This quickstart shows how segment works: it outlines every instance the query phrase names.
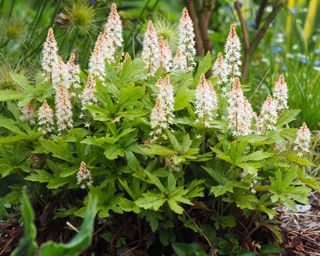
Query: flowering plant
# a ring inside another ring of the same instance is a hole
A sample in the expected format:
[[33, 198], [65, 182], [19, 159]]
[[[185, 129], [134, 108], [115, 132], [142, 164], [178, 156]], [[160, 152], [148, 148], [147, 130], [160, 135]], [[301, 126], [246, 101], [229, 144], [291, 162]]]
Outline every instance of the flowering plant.
[[[88, 70], [81, 70], [73, 53], [66, 64], [60, 56], [53, 31], [49, 29], [42, 55], [42, 65], [44, 73], [37, 76], [33, 86], [23, 75], [13, 74], [13, 79], [21, 87], [16, 91], [3, 90], [0, 94], [1, 101], [5, 102], [6, 112], [1, 116], [0, 161], [2, 179], [17, 176], [20, 182], [42, 183], [46, 185], [45, 193], [60, 201], [59, 217], [72, 216], [83, 216], [90, 193], [98, 198], [97, 211], [100, 219], [110, 218], [113, 230], [118, 224], [115, 220], [118, 215], [136, 214], [140, 219], [149, 223], [151, 231], [159, 233], [162, 244], [167, 245], [176, 242], [179, 224], [205, 238], [211, 250], [215, 253], [214, 238], [209, 238], [204, 229], [216, 230], [236, 227], [238, 223], [243, 223], [249, 231], [248, 236], [277, 214], [276, 207], [282, 205], [289, 208], [295, 208], [295, 202], [306, 204], [311, 189], [319, 189], [319, 182], [306, 175], [306, 168], [313, 166], [310, 156], [311, 150], [311, 134], [305, 122], [299, 130], [288, 126], [300, 112], [289, 109], [287, 85], [282, 75], [275, 84], [272, 96], [268, 96], [263, 104], [259, 116], [253, 109], [243, 90], [240, 79], [241, 45], [235, 26], [231, 26], [225, 47], [225, 54], [219, 53], [214, 64], [209, 53], [196, 66], [194, 61], [195, 53], [193, 26], [187, 10], [183, 10], [179, 28], [179, 44], [174, 59], [165, 38], [159, 40], [151, 20], [145, 32], [141, 57], [132, 59], [128, 54], [122, 55], [121, 48], [123, 44], [121, 21], [114, 4], [107, 23], [99, 35], [90, 59]], [[206, 78], [205, 73], [212, 68], [213, 77]], [[106, 226], [99, 231], [99, 236], [107, 230]], [[275, 233], [271, 226], [263, 226]], [[68, 199], [60, 198], [67, 193]], [[104, 236], [110, 243], [112, 238]]]

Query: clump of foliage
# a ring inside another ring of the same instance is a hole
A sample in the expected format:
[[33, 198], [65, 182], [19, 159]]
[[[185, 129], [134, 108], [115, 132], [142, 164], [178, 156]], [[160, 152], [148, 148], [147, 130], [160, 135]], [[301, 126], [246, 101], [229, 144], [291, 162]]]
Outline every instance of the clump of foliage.
[[[305, 123], [300, 129], [289, 127], [300, 111], [289, 108], [287, 85], [284, 76], [280, 76], [272, 91], [263, 104], [259, 115], [254, 112], [240, 82], [241, 46], [235, 26], [231, 26], [225, 46], [225, 54], [220, 53], [214, 63], [209, 53], [196, 64], [193, 25], [187, 10], [183, 10], [178, 30], [179, 40], [176, 53], [172, 54], [169, 45], [163, 37], [159, 42], [156, 30], [150, 20], [144, 36], [141, 58], [131, 58], [129, 54], [123, 54], [122, 23], [114, 4], [106, 25], [98, 37], [89, 61], [88, 70], [81, 70], [73, 53], [66, 63], [60, 56], [53, 30], [49, 30], [42, 54], [41, 64], [44, 72], [37, 75], [32, 84], [21, 74], [12, 74], [12, 78], [18, 86], [17, 90], [2, 90], [0, 94], [2, 104], [0, 149], [1, 183], [11, 184], [12, 188], [3, 200], [1, 214], [9, 214], [19, 195], [17, 187], [23, 184], [34, 188], [35, 197], [60, 202], [55, 215], [59, 218], [85, 217], [85, 207], [90, 207], [90, 196], [97, 197], [97, 229], [95, 236], [108, 242], [109, 247], [102, 250], [113, 252], [130, 250], [130, 242], [158, 254], [174, 250], [177, 255], [200, 254], [239, 255], [247, 250], [271, 253], [269, 243], [278, 243], [282, 241], [278, 223], [274, 220], [279, 206], [295, 209], [295, 201], [306, 205], [311, 188], [319, 190], [319, 182], [307, 175], [306, 169], [313, 166], [311, 159], [311, 134]], [[212, 69], [213, 77], [206, 78], [205, 73]], [[263, 236], [264, 232], [274, 235], [269, 240]], [[154, 248], [160, 243], [164, 246], [160, 251]], [[141, 240], [151, 240], [151, 244], [145, 243], [141, 244]]]

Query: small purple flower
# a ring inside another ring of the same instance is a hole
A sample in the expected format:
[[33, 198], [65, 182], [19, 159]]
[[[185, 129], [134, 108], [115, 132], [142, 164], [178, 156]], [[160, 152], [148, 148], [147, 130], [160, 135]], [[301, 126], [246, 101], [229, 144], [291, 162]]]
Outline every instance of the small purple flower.
[[282, 47], [278, 46], [277, 46], [273, 48], [272, 53], [275, 55], [282, 52]]
[[295, 8], [291, 8], [290, 11], [292, 15], [293, 13], [293, 15], [297, 13], [297, 9]]
[[315, 49], [314, 53], [317, 55], [319, 55], [320, 53], [320, 49]]
[[232, 9], [230, 5], [226, 5], [226, 11], [229, 13], [233, 12], [232, 11]]
[[249, 26], [255, 28], [256, 27], [256, 23], [255, 20], [249, 20], [248, 23]]
[[299, 63], [305, 64], [309, 63], [308, 62], [307, 58], [303, 56], [304, 57], [301, 57], [299, 61], [301, 62]]
[[319, 67], [320, 67], [320, 60], [315, 60], [314, 62], [314, 66]]

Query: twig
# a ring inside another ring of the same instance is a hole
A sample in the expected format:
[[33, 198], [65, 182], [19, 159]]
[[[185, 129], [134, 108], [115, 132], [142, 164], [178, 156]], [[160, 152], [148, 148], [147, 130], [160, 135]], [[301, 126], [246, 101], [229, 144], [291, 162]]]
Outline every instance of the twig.
[[201, 228], [195, 221], [187, 212], [186, 210], [185, 212], [186, 216], [190, 219], [197, 228], [201, 236], [203, 236], [209, 245], [210, 246], [212, 255], [216, 256], [217, 254], [216, 255], [215, 249], [208, 237], [206, 235]]
[[211, 41], [209, 37], [208, 28], [212, 12], [214, 8], [216, 0], [210, 0], [210, 2], [206, 5], [204, 0], [204, 3], [201, 11], [199, 24], [203, 45], [204, 50], [204, 54], [208, 53], [207, 52], [212, 50], [212, 45]]
[[0, 256], [3, 255], [3, 254], [6, 250], [8, 246], [9, 246], [14, 239], [14, 237], [11, 237], [10, 239], [5, 245], [1, 252], [0, 251]]
[[256, 17], [255, 24], [255, 28], [258, 29], [263, 16], [264, 10], [267, 5], [268, 0], [262, 0], [259, 7]]
[[257, 47], [265, 34], [268, 28], [273, 21], [284, 5], [285, 4], [281, 1], [276, 7], [275, 5], [272, 11], [268, 16], [264, 24], [258, 32], [257, 36], [255, 38], [251, 43], [251, 51], [254, 52]]
[[[244, 79], [246, 79], [248, 75], [250, 60], [251, 56], [254, 52], [258, 46], [268, 29], [270, 25], [274, 20], [284, 5], [284, 1], [282, 0], [278, 4], [273, 6], [273, 9], [266, 19], [263, 25], [259, 30], [257, 34], [254, 39], [250, 42], [249, 39], [248, 29], [245, 21], [241, 11], [241, 6], [238, 0], [234, 2], [234, 5], [241, 25], [243, 38], [245, 45], [245, 51], [243, 64], [242, 71], [242, 75]], [[261, 19], [262, 15], [265, 8], [264, 4], [268, 4], [266, 3], [261, 3], [257, 16], [259, 24]], [[262, 12], [260, 15], [259, 11]]]
[[268, 69], [264, 76], [254, 91], [250, 97], [250, 101], [251, 101], [253, 97], [256, 93], [257, 91], [260, 87], [266, 78], [270, 70], [271, 69]]
[[236, 10], [238, 15], [241, 26], [242, 33], [243, 35], [243, 40], [245, 45], [245, 49], [248, 53], [250, 50], [250, 43], [248, 31], [247, 25], [242, 14], [241, 10], [241, 6], [239, 1], [236, 1], [234, 4]]
[[68, 226], [74, 231], [78, 233], [79, 231], [79, 229], [78, 229], [72, 224], [68, 221], [66, 223], [67, 227]]

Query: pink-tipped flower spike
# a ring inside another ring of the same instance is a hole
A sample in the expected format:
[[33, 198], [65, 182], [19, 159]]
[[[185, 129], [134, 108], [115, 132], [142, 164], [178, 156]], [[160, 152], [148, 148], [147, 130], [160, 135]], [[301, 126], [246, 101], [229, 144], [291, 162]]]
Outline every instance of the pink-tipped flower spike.
[[146, 64], [147, 65], [148, 73], [153, 75], [156, 72], [160, 65], [160, 57], [159, 44], [157, 34], [154, 28], [152, 21], [148, 22], [147, 30], [144, 35], [143, 43], [143, 47], [141, 57]]
[[280, 75], [278, 81], [277, 81], [273, 90], [273, 97], [277, 107], [278, 112], [280, 112], [288, 108], [288, 88], [285, 80], [284, 75]]
[[185, 55], [181, 54], [180, 50], [181, 49], [177, 48], [175, 58], [174, 56], [173, 63], [174, 69], [178, 70], [187, 71], [188, 71], [187, 58]]
[[225, 44], [225, 59], [229, 69], [229, 73], [230, 73], [232, 77], [239, 76], [241, 76], [240, 67], [242, 63], [241, 62], [241, 45], [240, 40], [236, 32], [235, 26], [232, 24], [230, 27], [229, 36], [228, 34], [227, 40]]
[[160, 66], [166, 70], [166, 71], [170, 71], [172, 68], [172, 53], [169, 47], [167, 40], [160, 36], [159, 40], [160, 46]]
[[77, 184], [80, 185], [80, 188], [85, 189], [85, 187], [91, 185], [92, 183], [92, 178], [90, 170], [87, 167], [85, 162], [83, 161], [81, 161], [79, 170], [78, 171], [76, 175], [77, 179]]
[[64, 63], [63, 59], [59, 56], [57, 62], [53, 65], [52, 70], [52, 84], [54, 88], [56, 88], [60, 85], [62, 85], [69, 89], [71, 84], [71, 75], [69, 71], [69, 67], [68, 65]]
[[156, 85], [159, 89], [158, 98], [160, 101], [161, 105], [163, 108], [166, 114], [166, 117], [169, 123], [171, 123], [173, 119], [174, 101], [174, 91], [170, 81], [170, 77], [168, 74], [165, 78], [161, 79], [160, 78], [156, 84]]
[[53, 131], [54, 125], [53, 115], [53, 111], [48, 104], [46, 100], [44, 100], [42, 105], [39, 109], [38, 114], [38, 121], [39, 129], [42, 133], [43, 134], [51, 133]]
[[245, 97], [242, 90], [239, 78], [235, 77], [232, 88], [228, 95], [228, 100], [229, 104], [228, 113], [229, 125], [232, 130], [234, 136], [244, 136], [253, 132], [251, 128], [254, 115], [251, 105]]
[[72, 107], [69, 93], [65, 86], [61, 85], [57, 87], [55, 95], [55, 106], [56, 110], [55, 112], [57, 123], [58, 130], [61, 134], [61, 132], [72, 128], [73, 126], [72, 111]]
[[253, 110], [251, 103], [245, 98], [244, 101], [244, 114], [246, 117], [247, 121], [250, 125], [250, 129], [251, 127], [257, 119], [257, 115]]
[[112, 42], [112, 46], [115, 48], [124, 46], [123, 45], [122, 28], [122, 23], [119, 15], [117, 11], [117, 7], [115, 3], [112, 3], [111, 7], [111, 11], [108, 18], [106, 25], [105, 23], [104, 31], [106, 32], [104, 36], [108, 36], [111, 40]]
[[273, 99], [270, 95], [269, 95], [263, 104], [262, 107], [260, 115], [257, 120], [257, 131], [259, 134], [263, 134], [267, 131], [271, 131], [276, 129], [276, 125], [278, 117], [277, 108], [276, 102]]
[[213, 70], [213, 76], [217, 77], [218, 81], [217, 79], [218, 84], [221, 84], [227, 82], [228, 74], [228, 68], [224, 60], [223, 56], [221, 52], [219, 52], [216, 60], [213, 66], [212, 72]]
[[102, 51], [104, 55], [104, 60], [105, 60], [109, 63], [114, 63], [116, 59], [116, 54], [117, 48], [121, 47], [123, 46], [122, 29], [122, 23], [119, 15], [117, 11], [117, 7], [115, 3], [113, 3], [111, 7], [111, 11], [108, 18], [107, 22], [104, 27], [102, 34], [104, 37], [104, 39], [101, 46]]
[[31, 122], [30, 123], [30, 124], [34, 124], [35, 122], [35, 110], [33, 101], [30, 102], [21, 109], [22, 113], [22, 115], [21, 119], [24, 120]]
[[218, 107], [218, 101], [217, 96], [214, 90], [210, 81], [206, 81], [205, 75], [201, 74], [199, 83], [197, 87], [195, 95], [196, 97], [195, 108], [196, 108], [195, 112], [199, 121], [201, 120], [206, 128], [207, 127], [208, 127], [211, 121], [213, 120], [214, 116], [214, 111], [216, 111]]
[[52, 69], [53, 65], [57, 62], [58, 58], [58, 50], [57, 43], [55, 39], [53, 31], [51, 27], [48, 31], [46, 40], [44, 43], [42, 53], [41, 65], [44, 72], [45, 72], [48, 79], [51, 79]]
[[96, 83], [94, 78], [90, 73], [88, 76], [87, 83], [83, 91], [81, 100], [82, 106], [82, 110], [85, 110], [85, 105], [92, 104], [96, 104], [98, 101], [95, 95], [96, 89]]
[[94, 50], [91, 55], [90, 60], [89, 58], [88, 72], [98, 79], [103, 82], [104, 81], [105, 71], [105, 58], [106, 60], [105, 47], [106, 41], [105, 34], [101, 32], [98, 36], [96, 41], [95, 43]]
[[71, 53], [69, 59], [67, 63], [69, 73], [70, 83], [71, 88], [80, 88], [80, 67], [78, 63], [77, 65], [76, 57], [74, 53]]
[[157, 99], [154, 107], [151, 113], [150, 122], [152, 130], [153, 131], [149, 134], [152, 136], [152, 140], [156, 140], [162, 137], [166, 140], [166, 135], [164, 135], [164, 131], [169, 128], [169, 121], [167, 117], [167, 114], [166, 107], [162, 105], [160, 99]]
[[295, 146], [294, 145], [294, 150], [297, 151], [297, 155], [300, 157], [302, 157], [302, 156], [310, 151], [311, 137], [311, 133], [307, 126], [305, 122], [304, 122], [302, 126], [300, 128], [297, 133], [297, 136], [294, 142]]
[[189, 70], [193, 70], [194, 64], [195, 66], [194, 58], [196, 54], [195, 44], [194, 37], [195, 39], [194, 31], [194, 27], [191, 19], [188, 12], [187, 8], [184, 8], [182, 12], [178, 29], [179, 31], [179, 43], [178, 47], [180, 51], [180, 54], [186, 56], [186, 58], [187, 66]]
[[113, 38], [108, 34], [106, 30], [105, 29], [102, 33], [104, 37], [103, 43], [102, 45], [102, 49], [103, 55], [105, 59], [104, 60], [108, 62], [106, 63], [114, 63], [116, 59], [116, 51], [117, 49], [115, 45], [114, 44]]

